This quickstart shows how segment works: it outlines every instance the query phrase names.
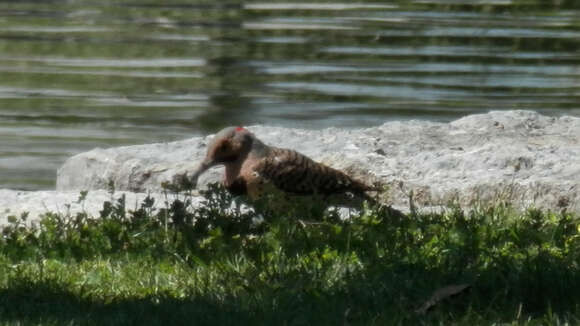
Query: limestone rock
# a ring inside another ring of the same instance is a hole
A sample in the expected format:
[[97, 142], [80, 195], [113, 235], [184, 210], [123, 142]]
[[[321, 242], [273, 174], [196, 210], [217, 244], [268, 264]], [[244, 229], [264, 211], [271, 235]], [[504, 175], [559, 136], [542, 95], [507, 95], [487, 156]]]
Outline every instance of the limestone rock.
[[[93, 190], [89, 191], [84, 200], [79, 200], [80, 192], [76, 191], [21, 191], [5, 189], [0, 189], [0, 225], [5, 225], [9, 216], [19, 217], [24, 213], [28, 213], [29, 218], [29, 222], [37, 220], [39, 216], [48, 212], [56, 213], [66, 216], [74, 216], [78, 213], [86, 213], [90, 216], [95, 217], [99, 217], [105, 201], [115, 201], [125, 194], [125, 206], [127, 211], [134, 211], [138, 209], [145, 198], [149, 195], [154, 199], [154, 209], [168, 208], [165, 198], [165, 195], [160, 193], [151, 193], [115, 192], [112, 197], [109, 192], [102, 190]], [[198, 204], [203, 199], [199, 198]], [[171, 195], [168, 201], [172, 201]]]
[[[418, 207], [435, 207], [453, 202], [467, 206], [479, 202], [507, 200], [521, 207], [536, 207], [580, 211], [580, 117], [550, 117], [527, 111], [497, 111], [484, 114], [473, 115], [448, 123], [417, 121], [388, 122], [380, 126], [366, 129], [343, 130], [332, 128], [321, 130], [306, 130], [264, 126], [247, 127], [267, 144], [294, 149], [332, 167], [344, 170], [358, 177], [381, 181], [390, 185], [389, 199], [397, 208], [408, 208], [411, 192]], [[133, 192], [160, 191], [162, 182], [172, 180], [174, 175], [192, 170], [203, 159], [210, 136], [168, 143], [93, 150], [70, 158], [58, 171], [57, 191], [72, 191], [102, 189], [112, 180], [116, 189]], [[221, 180], [224, 168], [214, 168], [199, 179], [199, 185]]]

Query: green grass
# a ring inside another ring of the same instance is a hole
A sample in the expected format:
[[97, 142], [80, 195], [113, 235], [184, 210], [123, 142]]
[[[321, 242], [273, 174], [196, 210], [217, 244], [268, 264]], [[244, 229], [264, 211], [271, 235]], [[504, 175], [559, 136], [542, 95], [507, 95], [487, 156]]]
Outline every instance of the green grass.
[[[580, 323], [580, 221], [576, 216], [563, 212], [555, 213], [532, 210], [520, 213], [503, 205], [487, 208], [475, 208], [467, 212], [452, 207], [444, 214], [420, 214], [407, 217], [395, 217], [380, 209], [367, 209], [345, 222], [331, 212], [321, 216], [304, 211], [289, 213], [303, 218], [265, 216], [265, 223], [252, 223], [254, 213], [228, 209], [231, 198], [221, 189], [215, 188], [205, 194], [207, 203], [194, 210], [185, 195], [167, 205], [166, 209], [154, 210], [151, 200], [146, 200], [138, 211], [127, 211], [123, 197], [104, 203], [100, 218], [48, 214], [34, 227], [27, 226], [26, 216], [12, 218], [10, 225], [4, 228], [0, 242], [0, 325], [218, 325], [222, 324], [249, 325], [446, 325], [503, 324], [559, 325]], [[414, 312], [437, 290], [455, 284], [470, 284], [467, 290], [437, 302], [425, 315]]]

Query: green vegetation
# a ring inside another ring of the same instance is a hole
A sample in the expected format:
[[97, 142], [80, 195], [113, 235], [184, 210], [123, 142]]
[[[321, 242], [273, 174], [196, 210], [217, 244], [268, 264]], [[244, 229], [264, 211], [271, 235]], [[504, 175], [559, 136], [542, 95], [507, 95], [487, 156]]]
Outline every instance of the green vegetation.
[[[264, 216], [264, 222], [258, 224], [254, 213], [230, 207], [231, 197], [219, 187], [205, 193], [206, 203], [194, 210], [187, 194], [168, 202], [166, 209], [154, 210], [152, 200], [145, 200], [137, 211], [127, 211], [123, 197], [104, 203], [100, 218], [92, 218], [84, 214], [69, 216], [46, 214], [36, 226], [30, 226], [26, 216], [12, 218], [0, 240], [0, 325], [60, 324], [117, 325], [137, 324], [156, 325], [204, 324], [331, 325], [514, 324], [576, 324], [580, 322], [580, 231], [580, 220], [572, 214], [543, 212], [536, 210], [518, 213], [504, 205], [488, 208], [473, 208], [469, 213], [453, 207], [443, 214], [418, 214], [407, 217], [391, 217], [386, 210], [368, 207], [345, 222], [333, 211], [320, 216], [307, 212], [293, 212], [298, 218]], [[469, 288], [437, 302], [423, 315], [416, 312], [437, 289], [468, 283]]]

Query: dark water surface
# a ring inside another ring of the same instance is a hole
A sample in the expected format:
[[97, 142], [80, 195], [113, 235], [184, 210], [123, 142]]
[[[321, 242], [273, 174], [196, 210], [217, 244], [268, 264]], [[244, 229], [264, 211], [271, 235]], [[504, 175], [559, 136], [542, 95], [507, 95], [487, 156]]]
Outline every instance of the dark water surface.
[[491, 110], [530, 109], [553, 115], [580, 115], [580, 1], [440, 0], [343, 2], [264, 2], [117, 0], [102, 1], [0, 1], [0, 187], [23, 189], [53, 189], [56, 170], [68, 156], [94, 148], [175, 140], [213, 131], [227, 125], [266, 124], [310, 128], [374, 126], [389, 120], [420, 119], [447, 121], [467, 114]]

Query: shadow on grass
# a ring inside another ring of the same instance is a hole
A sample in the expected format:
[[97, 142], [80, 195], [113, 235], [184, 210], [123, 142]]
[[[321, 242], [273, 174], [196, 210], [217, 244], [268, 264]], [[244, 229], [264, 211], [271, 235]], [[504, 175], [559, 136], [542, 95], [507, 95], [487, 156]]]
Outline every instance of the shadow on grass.
[[187, 299], [181, 300], [169, 297], [163, 298], [142, 298], [115, 300], [109, 303], [99, 302], [81, 298], [69, 292], [56, 288], [51, 284], [36, 284], [30, 287], [18, 287], [0, 290], [0, 323], [15, 322], [22, 324], [47, 324], [62, 325], [66, 324], [83, 325], [174, 325], [235, 324], [249, 322], [252, 318], [246, 313], [236, 311], [235, 307], [215, 304], [203, 299]]
[[[523, 321], [534, 318], [550, 323], [561, 320], [578, 322], [580, 276], [558, 261], [534, 260], [523, 270], [513, 270], [498, 265], [485, 270], [457, 271], [451, 274], [440, 270], [429, 270], [426, 265], [393, 265], [388, 262], [367, 268], [349, 277], [345, 285], [324, 290], [304, 280], [283, 281], [285, 288], [261, 288], [251, 289], [241, 297], [213, 299], [203, 296], [180, 299], [159, 295], [142, 298], [112, 298], [110, 302], [102, 302], [76, 295], [50, 281], [16, 285], [0, 291], [0, 323], [67, 325], [227, 325], [285, 324], [294, 325], [322, 324], [343, 325], [430, 324], [472, 322], [485, 323]], [[427, 300], [433, 291], [446, 285], [459, 283], [472, 280], [470, 290], [439, 303], [424, 316], [417, 315], [414, 311]]]
[[310, 293], [304, 296], [295, 293], [291, 296], [281, 293], [277, 302], [275, 298], [267, 298], [271, 301], [262, 305], [254, 305], [251, 311], [233, 303], [216, 303], [204, 298], [193, 298], [179, 299], [168, 297], [152, 297], [115, 300], [109, 303], [97, 302], [81, 298], [69, 292], [57, 289], [50, 284], [37, 284], [33, 287], [23, 288], [11, 288], [0, 291], [0, 323], [17, 323], [21, 325], [33, 324], [54, 325], [213, 325], [285, 325], [325, 324], [341, 325], [349, 318], [348, 313], [350, 308], [346, 303], [351, 301], [342, 294], [327, 295], [323, 294], [317, 295]]
[[[26, 258], [34, 262], [44, 257], [67, 257], [82, 260], [96, 256], [114, 259], [120, 253], [164, 259], [171, 257], [191, 257], [178, 260], [177, 266], [185, 269], [186, 280], [191, 266], [207, 277], [192, 283], [196, 288], [182, 290], [179, 298], [170, 293], [131, 297], [127, 291], [106, 297], [69, 291], [77, 287], [75, 281], [61, 282], [61, 275], [29, 278], [15, 272], [0, 292], [0, 323], [32, 324], [145, 325], [237, 324], [302, 325], [488, 324], [538, 319], [539, 323], [556, 324], [563, 322], [577, 323], [580, 309], [580, 219], [570, 214], [556, 214], [534, 210], [519, 215], [503, 207], [465, 212], [457, 209], [441, 214], [401, 216], [382, 210], [367, 210], [347, 221], [333, 215], [301, 220], [272, 216], [259, 229], [251, 227], [252, 215], [228, 211], [230, 199], [221, 197], [221, 191], [191, 216], [182, 202], [174, 202], [168, 212], [153, 215], [145, 210], [126, 218], [124, 200], [118, 201], [101, 220], [88, 220], [82, 216], [71, 225], [57, 216], [49, 216], [43, 222], [42, 233], [20, 228], [18, 223], [5, 231], [3, 252], [6, 266]], [[437, 304], [423, 317], [414, 312], [437, 290], [453, 284], [470, 284], [470, 290]], [[129, 268], [139, 270], [132, 280], [150, 277], [138, 260], [130, 259]], [[307, 210], [290, 216], [309, 216]]]

